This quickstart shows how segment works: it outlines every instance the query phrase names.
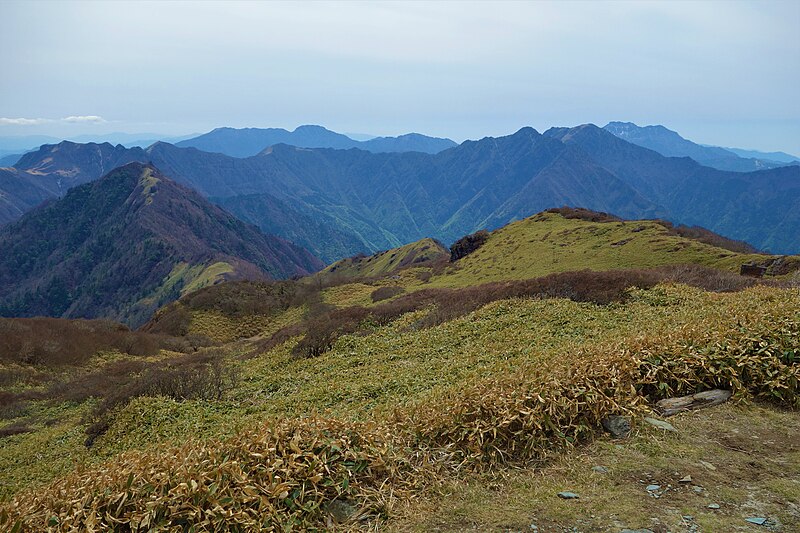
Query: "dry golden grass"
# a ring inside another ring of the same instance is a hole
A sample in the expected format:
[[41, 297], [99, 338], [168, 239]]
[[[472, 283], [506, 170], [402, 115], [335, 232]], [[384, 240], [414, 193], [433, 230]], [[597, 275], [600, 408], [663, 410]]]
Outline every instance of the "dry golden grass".
[[756, 287], [735, 295], [698, 294], [689, 288], [662, 286], [635, 294], [634, 299], [657, 308], [692, 292], [693, 303], [713, 303], [701, 322], [687, 324], [668, 333], [650, 337], [635, 335], [585, 346], [569, 356], [513, 366], [504, 374], [495, 374], [421, 398], [384, 417], [361, 423], [324, 417], [278, 419], [224, 441], [189, 442], [182, 447], [127, 454], [63, 477], [47, 488], [20, 493], [1, 508], [0, 526], [24, 530], [50, 527], [57, 529], [184, 530], [192, 526], [200, 530], [307, 529], [331, 526], [331, 501], [352, 504], [352, 521], [385, 519], [396, 503], [455, 476], [506, 464], [525, 465], [593, 437], [602, 418], [611, 413], [646, 413], [648, 402], [676, 391], [692, 391], [719, 386], [733, 389], [739, 398], [754, 396], [789, 406], [798, 406], [798, 379], [800, 375], [800, 291]]

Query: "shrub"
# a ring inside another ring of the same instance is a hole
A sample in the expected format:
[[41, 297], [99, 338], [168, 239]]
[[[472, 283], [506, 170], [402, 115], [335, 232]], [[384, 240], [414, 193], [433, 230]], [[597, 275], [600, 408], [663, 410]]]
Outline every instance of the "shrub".
[[157, 354], [162, 347], [170, 343], [171, 339], [168, 336], [129, 331], [124, 325], [104, 320], [71, 320], [52, 318], [0, 318], [0, 361], [43, 366], [80, 365], [100, 351], [116, 350], [134, 356], [148, 356]]
[[30, 432], [35, 431], [27, 423], [21, 422], [16, 422], [11, 424], [4, 427], [0, 428], [0, 438], [4, 438], [10, 436], [18, 434]]
[[405, 292], [405, 288], [398, 286], [385, 286], [377, 289], [371, 293], [371, 298], [374, 303], [388, 299], [403, 293]]
[[463, 237], [453, 243], [450, 248], [450, 261], [454, 262], [468, 255], [476, 250], [485, 243], [489, 236], [488, 230], [481, 230], [477, 232]]
[[433, 272], [430, 270], [423, 270], [419, 272], [418, 272], [416, 276], [418, 279], [424, 283], [428, 283], [431, 279], [433, 276]]
[[122, 362], [79, 382], [70, 384], [64, 388], [70, 392], [61, 398], [77, 400], [92, 396], [104, 398], [93, 412], [91, 422], [86, 431], [87, 436], [86, 445], [91, 446], [96, 438], [103, 434], [110, 427], [112, 411], [125, 405], [135, 398], [145, 396], [163, 396], [178, 400], [199, 399], [220, 400], [226, 391], [235, 387], [238, 382], [238, 373], [233, 366], [224, 366], [219, 352], [211, 351], [202, 355], [181, 357], [133, 367], [129, 362]]
[[[690, 239], [734, 252], [746, 254], [759, 253], [757, 249], [745, 242], [727, 238], [700, 226], [693, 226], [675, 225], [669, 221], [657, 219], [653, 221], [667, 229], [669, 234]], [[547, 209], [547, 213], [556, 213], [567, 219], [577, 219], [595, 223], [614, 222], [621, 222], [625, 220], [606, 212], [598, 212], [583, 208], [565, 207]]]
[[295, 356], [308, 357], [316, 357], [330, 349], [337, 338], [341, 335], [355, 332], [360, 324], [370, 315], [370, 311], [362, 307], [350, 307], [342, 309], [338, 309], [319, 314], [307, 320], [305, 324], [305, 335], [291, 351]]
[[609, 213], [593, 211], [585, 208], [576, 208], [565, 206], [558, 208], [553, 208], [546, 210], [546, 212], [558, 214], [567, 219], [577, 219], [595, 223], [616, 222], [624, 221], [622, 219]]
[[655, 221], [667, 229], [670, 234], [686, 238], [738, 253], [747, 254], [751, 254], [760, 253], [758, 249], [743, 241], [731, 239], [715, 233], [705, 228], [698, 226], [688, 226], [680, 225], [676, 226], [668, 221], [660, 220]]

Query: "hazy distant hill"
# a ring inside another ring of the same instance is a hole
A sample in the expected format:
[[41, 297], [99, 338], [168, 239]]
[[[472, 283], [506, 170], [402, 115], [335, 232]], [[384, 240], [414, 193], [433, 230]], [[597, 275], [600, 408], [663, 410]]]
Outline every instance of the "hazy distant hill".
[[0, 225], [18, 219], [26, 212], [47, 200], [58, 195], [57, 187], [51, 187], [48, 178], [31, 174], [12, 168], [0, 168]]
[[728, 149], [712, 146], [706, 146], [695, 143], [682, 137], [676, 132], [659, 125], [641, 127], [629, 122], [609, 122], [604, 129], [631, 143], [648, 148], [668, 157], [690, 157], [703, 165], [723, 170], [746, 172], [781, 167], [788, 162], [739, 155]]
[[765, 152], [754, 150], [749, 150], [736, 148], [724, 147], [724, 149], [734, 153], [739, 156], [744, 158], [765, 159], [771, 161], [786, 163], [796, 163], [800, 164], [800, 156], [797, 156], [780, 151], [774, 152]]
[[147, 157], [141, 148], [128, 149], [122, 145], [113, 145], [109, 143], [92, 143], [82, 144], [69, 141], [63, 141], [58, 144], [42, 146], [37, 150], [24, 154], [16, 164], [16, 168], [35, 175], [47, 176], [51, 187], [61, 196], [70, 188], [97, 179], [113, 169], [125, 164], [136, 161], [144, 162]]
[[0, 168], [10, 167], [17, 163], [21, 157], [23, 153], [12, 153], [14, 154], [5, 155], [0, 158]]
[[431, 137], [415, 133], [408, 134], [397, 137], [380, 137], [364, 141], [359, 141], [317, 125], [303, 125], [291, 132], [280, 128], [270, 128], [266, 129], [252, 128], [237, 129], [231, 128], [218, 128], [203, 135], [176, 143], [179, 147], [193, 147], [204, 151], [220, 153], [236, 157], [246, 157], [256, 155], [268, 147], [277, 144], [286, 144], [303, 148], [325, 148], [344, 149], [357, 148], [372, 152], [400, 152], [415, 151], [427, 153], [436, 153], [457, 145], [453, 140]]
[[164, 177], [153, 166], [131, 163], [109, 173], [101, 179], [72, 189], [64, 198], [30, 212], [19, 221], [0, 229], [0, 316], [106, 317], [124, 321], [134, 326], [143, 323], [157, 307], [179, 297], [182, 290], [199, 287], [220, 279], [239, 278], [267, 279], [306, 274], [319, 269], [324, 265], [306, 251], [279, 239], [265, 235], [208, 202], [195, 192]]

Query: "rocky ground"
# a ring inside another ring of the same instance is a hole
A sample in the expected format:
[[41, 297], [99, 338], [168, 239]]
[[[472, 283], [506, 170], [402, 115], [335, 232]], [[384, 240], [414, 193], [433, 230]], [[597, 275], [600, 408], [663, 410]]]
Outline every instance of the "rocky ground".
[[800, 531], [800, 413], [758, 405], [725, 405], [677, 415], [667, 419], [676, 431], [659, 428], [642, 420], [633, 422], [633, 430], [627, 438], [614, 438], [607, 434], [587, 446], [580, 446], [538, 468], [507, 471], [447, 485], [442, 492], [405, 509], [402, 517], [388, 524], [393, 531], [475, 531], [660, 533], [731, 532], [738, 531], [787, 532]]

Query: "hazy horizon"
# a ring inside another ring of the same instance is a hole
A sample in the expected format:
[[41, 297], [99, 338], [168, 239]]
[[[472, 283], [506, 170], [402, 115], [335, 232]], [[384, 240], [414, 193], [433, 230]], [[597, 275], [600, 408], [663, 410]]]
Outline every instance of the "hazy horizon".
[[318, 124], [338, 132], [357, 132], [380, 136], [417, 132], [458, 141], [511, 134], [526, 125], [543, 131], [550, 127], [625, 120], [641, 125], [661, 124], [697, 143], [800, 154], [800, 115], [795, 94], [800, 83], [800, 2], [667, 2], [403, 3], [178, 3], [8, 2], [0, 3], [0, 16], [7, 23], [0, 40], [5, 53], [0, 60], [4, 75], [0, 87], [0, 136], [45, 135], [61, 138], [121, 132], [180, 136], [221, 127], [280, 127], [291, 130], [301, 124]]

